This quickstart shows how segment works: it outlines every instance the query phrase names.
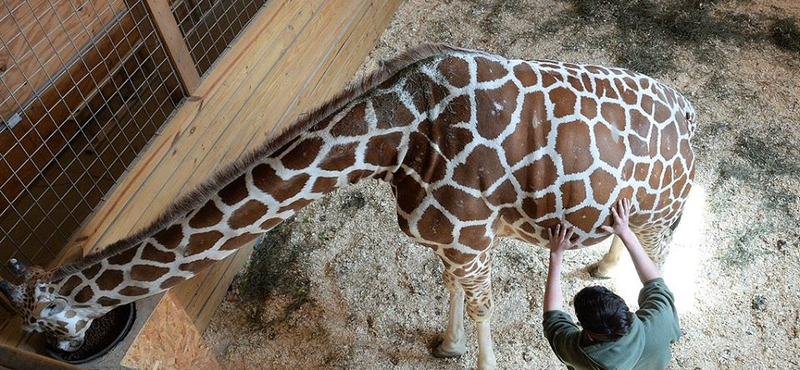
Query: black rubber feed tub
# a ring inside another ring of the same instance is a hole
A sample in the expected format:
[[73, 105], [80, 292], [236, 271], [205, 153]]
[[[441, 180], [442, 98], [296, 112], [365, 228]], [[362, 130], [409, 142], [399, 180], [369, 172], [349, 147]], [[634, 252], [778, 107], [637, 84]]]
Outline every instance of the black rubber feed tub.
[[79, 364], [94, 360], [106, 354], [126, 336], [132, 327], [136, 314], [135, 304], [133, 302], [129, 304], [117, 307], [103, 316], [94, 320], [92, 324], [86, 332], [84, 343], [77, 351], [71, 352], [66, 352], [53, 347], [48, 344], [45, 348], [46, 352], [53, 358], [72, 364]]

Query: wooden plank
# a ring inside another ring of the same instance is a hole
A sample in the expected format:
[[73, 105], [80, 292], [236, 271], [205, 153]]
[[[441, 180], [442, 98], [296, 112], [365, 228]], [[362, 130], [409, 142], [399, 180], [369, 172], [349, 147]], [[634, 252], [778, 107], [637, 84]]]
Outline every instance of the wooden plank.
[[14, 308], [8, 299], [4, 296], [0, 298], [0, 322], [1, 322], [12, 314], [14, 313]]
[[203, 287], [213, 287], [230, 267], [236, 255], [228, 257], [222, 261], [218, 262], [211, 268], [204, 270], [199, 274], [191, 279], [179, 285], [172, 289], [175, 296], [183, 305], [187, 310], [191, 317], [195, 317], [189, 307], [192, 302], [199, 299], [207, 289], [203, 289]]
[[17, 348], [0, 344], [0, 368], [4, 368], [14, 370], [27, 370], [31, 369], [44, 370], [81, 370], [79, 367], [33, 353], [21, 350]]
[[[252, 138], [246, 146], [230, 147], [233, 155], [239, 155], [255, 148], [275, 133], [280, 132], [285, 125], [292, 122], [298, 115], [314, 108], [325, 100], [326, 96], [317, 101], [307, 101], [307, 105], [298, 107], [296, 96], [309, 86], [310, 82], [320, 78], [320, 73], [325, 70], [325, 63], [333, 62], [334, 53], [346, 40], [347, 31], [360, 20], [369, 8], [369, 2], [363, 1], [355, 7], [332, 9], [331, 12], [346, 12], [354, 16], [346, 19], [325, 18], [313, 23], [311, 33], [315, 33], [323, 29], [336, 29], [343, 28], [343, 32], [327, 34], [324, 41], [317, 42], [314, 38], [305, 38], [298, 40], [296, 47], [300, 50], [307, 50], [314, 55], [323, 55], [322, 62], [307, 69], [310, 77], [301, 81], [293, 81], [286, 77], [296, 72], [296, 66], [292, 64], [283, 64], [275, 72], [278, 78], [268, 82], [263, 89], [253, 95], [253, 99], [260, 101], [270, 99], [286, 108], [279, 112], [269, 111], [271, 105], [243, 112], [243, 116], [236, 119], [241, 121], [242, 131], [256, 133], [252, 136], [239, 136]], [[270, 123], [265, 130], [257, 130], [253, 128], [261, 124], [266, 117]], [[344, 84], [340, 87], [335, 85], [329, 85], [330, 96], [339, 91]], [[269, 92], [282, 90], [290, 92], [276, 97], [271, 97]], [[304, 56], [298, 55], [299, 60], [304, 60]]]
[[[390, 0], [373, 4], [376, 9], [372, 15], [366, 20], [366, 27], [360, 26], [360, 38], [355, 46], [350, 46], [346, 49], [342, 48], [335, 59], [344, 58], [348, 59], [347, 63], [343, 63], [335, 72], [337, 76], [350, 80], [364, 61], [369, 52], [374, 46], [398, 8], [402, 4], [402, 0]], [[325, 79], [319, 79], [316, 83], [311, 91], [312, 94], [302, 94], [298, 99], [298, 105], [307, 105], [306, 101], [320, 101], [328, 98], [331, 96], [317, 95], [326, 93], [329, 89], [325, 82]], [[337, 66], [331, 66], [330, 69], [337, 68]]]
[[188, 95], [193, 95], [200, 83], [200, 77], [191, 55], [181, 32], [171, 11], [167, 0], [145, 0], [152, 19], [176, 68], [180, 78]]
[[65, 67], [64, 63], [72, 60], [87, 45], [91, 42], [92, 37], [122, 11], [125, 7], [122, 0], [87, 0], [78, 4], [72, 1], [28, 0], [13, 0], [0, 7], [0, 51], [0, 66], [3, 82], [0, 87], [0, 119], [6, 121], [38, 92], [51, 83]]
[[203, 333], [207, 327], [214, 313], [227, 292], [233, 280], [253, 251], [254, 242], [247, 245], [242, 247], [233, 258], [230, 266], [216, 284], [213, 285], [213, 289], [206, 289], [202, 290], [207, 295], [201, 295], [194, 300], [187, 308], [187, 312], [194, 318], [194, 323], [199, 332]]
[[0, 323], [0, 343], [14, 347], [18, 347], [22, 343], [26, 336], [24, 332], [21, 330], [22, 324], [22, 318], [18, 315], [14, 315], [4, 318]]
[[[385, 1], [377, 6], [371, 4], [372, 8], [369, 15], [361, 19], [361, 24], [354, 28], [355, 34], [360, 36], [359, 41], [344, 44], [336, 51], [336, 55], [328, 59], [329, 63], [323, 68], [319, 72], [327, 77], [315, 76], [308, 80], [313, 82], [313, 88], [302, 89], [290, 106], [291, 107], [273, 130], [279, 133], [287, 125], [291, 123], [297, 115], [303, 113], [306, 107], [311, 107], [330, 98], [348, 83], [362, 63], [367, 54], [372, 47], [403, 0]], [[256, 147], [261, 143], [256, 139], [249, 141], [248, 146]], [[333, 64], [334, 60], [340, 63]], [[343, 58], [346, 62], [342, 63]]]

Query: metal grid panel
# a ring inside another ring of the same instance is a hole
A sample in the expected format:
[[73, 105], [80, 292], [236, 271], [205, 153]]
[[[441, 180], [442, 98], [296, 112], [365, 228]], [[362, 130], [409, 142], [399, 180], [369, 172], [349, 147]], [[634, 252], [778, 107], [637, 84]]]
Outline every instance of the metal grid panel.
[[250, 21], [267, 0], [175, 0], [171, 5], [173, 14], [188, 46], [196, 67], [201, 74], [205, 73], [225, 50], [231, 42]]
[[[184, 96], [179, 80], [142, 0], [88, 0], [80, 2], [65, 0], [11, 0], [0, 3], [0, 169], [0, 262], [15, 257], [29, 264], [46, 265], [59, 253], [79, 226], [99, 203], [157, 131]], [[9, 278], [8, 271], [2, 270], [2, 277]]]

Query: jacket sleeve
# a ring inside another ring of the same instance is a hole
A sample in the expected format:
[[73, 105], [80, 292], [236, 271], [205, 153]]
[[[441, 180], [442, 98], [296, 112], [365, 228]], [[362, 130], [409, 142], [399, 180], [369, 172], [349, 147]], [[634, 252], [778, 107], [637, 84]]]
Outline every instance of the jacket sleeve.
[[643, 321], [652, 320], [662, 320], [669, 321], [669, 326], [672, 330], [674, 334], [673, 341], [678, 339], [680, 335], [680, 329], [678, 316], [674, 301], [674, 297], [672, 293], [661, 278], [657, 278], [647, 282], [641, 290], [639, 294], [638, 301], [640, 308], [636, 313]]
[[580, 330], [574, 322], [569, 314], [560, 310], [552, 310], [544, 313], [543, 325], [544, 333], [552, 349], [559, 359], [565, 364], [570, 365], [580, 361], [577, 357], [582, 355], [579, 349], [579, 342]]

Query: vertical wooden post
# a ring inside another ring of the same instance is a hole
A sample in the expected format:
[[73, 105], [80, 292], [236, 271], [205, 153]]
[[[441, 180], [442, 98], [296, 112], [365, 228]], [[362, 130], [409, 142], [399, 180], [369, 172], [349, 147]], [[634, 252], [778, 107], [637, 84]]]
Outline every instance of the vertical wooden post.
[[193, 59], [185, 42], [175, 19], [171, 11], [167, 0], [144, 0], [157, 29], [165, 45], [167, 51], [177, 70], [180, 79], [188, 95], [192, 95], [196, 90], [200, 82], [200, 76], [197, 69], [194, 64]]

